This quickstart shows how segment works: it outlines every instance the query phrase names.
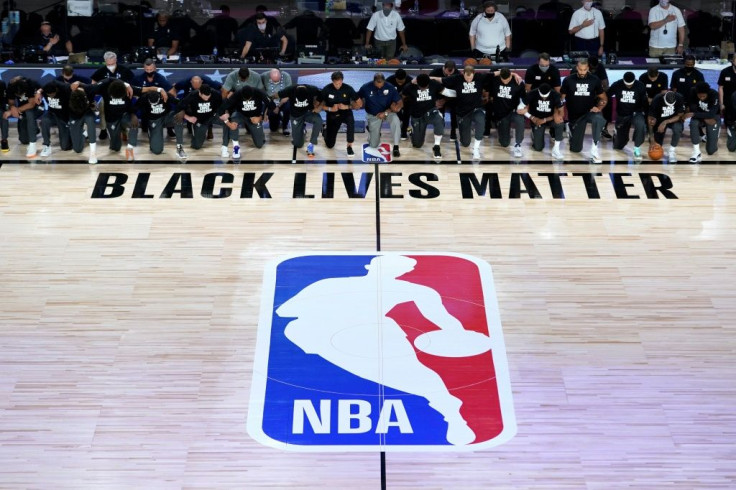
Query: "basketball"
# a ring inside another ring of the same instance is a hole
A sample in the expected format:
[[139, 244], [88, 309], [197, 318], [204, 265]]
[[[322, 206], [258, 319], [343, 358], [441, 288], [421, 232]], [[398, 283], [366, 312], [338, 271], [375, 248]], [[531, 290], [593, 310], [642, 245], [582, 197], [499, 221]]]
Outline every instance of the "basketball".
[[473, 66], [477, 64], [477, 60], [474, 58], [468, 58], [464, 61], [464, 65], [462, 66], [466, 66], [470, 65]]
[[663, 149], [661, 145], [655, 143], [651, 145], [648, 154], [651, 160], [661, 160], [663, 157]]
[[401, 64], [400, 60], [395, 58], [394, 58], [388, 61], [389, 66], [390, 65], [397, 65]]
[[480, 65], [491, 65], [492, 63], [492, 62], [489, 58], [485, 57], [480, 59]]

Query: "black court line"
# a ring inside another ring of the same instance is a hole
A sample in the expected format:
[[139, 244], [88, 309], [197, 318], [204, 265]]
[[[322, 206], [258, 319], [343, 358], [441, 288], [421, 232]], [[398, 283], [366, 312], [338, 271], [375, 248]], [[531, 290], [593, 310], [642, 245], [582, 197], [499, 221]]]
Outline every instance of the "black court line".
[[[380, 202], [381, 188], [380, 177], [375, 180], [375, 214], [376, 236], [376, 251], [381, 253], [381, 234], [380, 211]], [[386, 490], [387, 486], [386, 467], [386, 455], [385, 451], [380, 451], [380, 468], [381, 490]], [[374, 175], [380, 176], [379, 166], [379, 163], [373, 163], [374, 169]], [[379, 394], [379, 400], [382, 399], [384, 394], [382, 390]]]
[[[139, 165], [168, 165], [177, 164], [184, 168], [192, 166], [205, 165], [224, 166], [236, 168], [252, 165], [277, 164], [292, 165], [319, 165], [323, 164], [379, 166], [383, 168], [395, 165], [424, 165], [435, 166], [439, 165], [454, 166], [460, 165], [454, 160], [395, 160], [389, 163], [375, 164], [371, 162], [366, 163], [358, 160], [322, 160], [318, 159], [298, 160], [294, 163], [289, 160], [272, 160], [248, 161], [242, 160], [238, 163], [213, 159], [214, 160], [181, 161], [174, 159], [170, 160], [137, 160], [133, 162], [121, 161], [101, 161], [96, 164], [90, 164], [81, 160], [50, 160], [46, 161], [36, 160], [32, 161], [24, 160], [8, 160], [3, 163], [10, 164], [24, 164], [36, 166], [60, 164], [69, 165], [81, 165], [95, 167], [110, 165], [128, 165], [132, 167]], [[571, 160], [560, 162], [555, 162], [543, 160], [497, 160], [484, 160], [480, 161], [462, 160], [461, 165], [465, 167], [474, 167], [486, 165], [506, 165], [511, 166], [534, 165], [546, 165], [558, 167], [564, 167], [564, 165], [588, 165], [595, 167], [610, 165], [634, 167], [650, 165], [669, 167], [700, 165], [733, 165], [736, 161], [736, 153], [733, 159], [712, 160], [691, 164], [685, 160], [681, 160], [673, 164], [661, 161], [645, 160], [641, 162], [626, 161], [622, 160], [608, 161], [598, 164], [593, 164], [588, 160]]]

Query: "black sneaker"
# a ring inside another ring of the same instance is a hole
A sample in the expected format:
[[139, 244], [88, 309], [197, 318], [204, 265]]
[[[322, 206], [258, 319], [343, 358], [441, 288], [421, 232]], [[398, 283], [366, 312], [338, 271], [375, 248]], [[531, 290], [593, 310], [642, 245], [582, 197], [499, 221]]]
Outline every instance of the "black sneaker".
[[433, 155], [435, 159], [440, 159], [442, 158], [441, 154], [440, 147], [439, 145], [434, 145], [433, 148]]
[[0, 142], [0, 148], [2, 151], [3, 152], [7, 152], [9, 151], [9, 147], [8, 142], [6, 139], [2, 139]]
[[392, 155], [393, 153], [393, 157], [399, 157], [401, 156], [400, 152], [399, 147], [398, 145], [394, 145]]
[[98, 138], [100, 140], [106, 140], [108, 137], [108, 133], [106, 129], [102, 129], [104, 130], [101, 130]]
[[290, 131], [288, 129], [284, 129], [282, 132], [282, 133], [284, 136], [288, 136], [290, 135]]
[[408, 135], [406, 130], [403, 130], [401, 133], [401, 137], [400, 135], [401, 140], [406, 140], [408, 139]]
[[612, 135], [608, 132], [607, 128], [603, 128], [603, 129], [601, 132], [601, 136], [606, 139], [612, 139]]
[[347, 146], [347, 155], [349, 156], [353, 156], [355, 154], [353, 150], [352, 146]]
[[455, 130], [451, 130], [450, 137], [450, 139], [451, 141], [455, 141], [457, 139], [456, 132]]

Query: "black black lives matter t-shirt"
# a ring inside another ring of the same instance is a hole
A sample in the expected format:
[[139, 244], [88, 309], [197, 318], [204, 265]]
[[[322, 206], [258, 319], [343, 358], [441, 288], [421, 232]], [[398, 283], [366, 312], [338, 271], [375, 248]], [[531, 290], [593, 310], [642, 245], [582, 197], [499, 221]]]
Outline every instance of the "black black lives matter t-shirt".
[[181, 102], [177, 110], [184, 111], [186, 115], [196, 117], [198, 123], [203, 124], [208, 123], [216, 113], [222, 104], [222, 97], [220, 93], [212, 91], [208, 100], [203, 100], [200, 96], [198, 90], [189, 93]]
[[513, 77], [506, 85], [501, 81], [500, 77], [494, 77], [490, 82], [488, 90], [489, 94], [492, 99], [493, 118], [499, 120], [517, 110], [520, 101], [525, 94], [525, 87], [522, 83], [518, 83]]
[[49, 112], [55, 115], [63, 121], [69, 121], [69, 101], [71, 93], [70, 85], [62, 82], [53, 82], [56, 88], [56, 92], [53, 96], [44, 92], [44, 96], [47, 102]]
[[303, 116], [314, 109], [315, 101], [321, 102], [321, 92], [316, 86], [299, 84], [307, 89], [306, 98], [300, 99], [297, 95], [297, 85], [292, 85], [278, 92], [278, 98], [288, 98], [291, 106], [291, 117], [296, 118]]
[[247, 118], [256, 117], [261, 117], [265, 112], [267, 107], [275, 107], [272, 101], [265, 92], [259, 89], [252, 88], [252, 96], [248, 98], [244, 97], [242, 88], [228, 98], [218, 112], [221, 114], [228, 110], [230, 113], [237, 112]]
[[720, 106], [718, 94], [715, 90], [711, 89], [708, 92], [705, 100], [700, 100], [695, 88], [692, 88], [687, 100], [688, 108], [688, 112], [693, 113], [693, 118], [700, 119], [709, 119], [717, 117], [720, 109]]
[[555, 111], [563, 106], [560, 94], [552, 89], [546, 98], [542, 98], [538, 88], [528, 93], [525, 98], [528, 106], [528, 110], [531, 115], [538, 118], [547, 118], [553, 116]]
[[609, 88], [608, 93], [609, 98], [616, 97], [616, 111], [618, 116], [630, 116], [637, 112], [646, 114], [648, 109], [648, 101], [646, 89], [643, 83], [635, 80], [631, 87], [627, 87], [623, 80], [618, 80]]
[[[116, 97], [112, 97], [109, 93], [109, 85], [117, 79], [109, 78], [93, 86], [93, 93], [101, 95], [104, 102], [105, 118], [109, 121], [119, 121], [125, 114], [129, 114], [133, 112], [133, 104], [131, 98], [127, 97], [127, 91], [124, 96], [120, 98]], [[133, 85], [133, 96], [140, 96], [142, 93], [142, 89]]]
[[144, 94], [143, 96], [139, 97], [134, 107], [135, 110], [140, 110], [142, 118], [148, 120], [155, 120], [163, 117], [170, 113], [173, 107], [175, 107], [178, 101], [170, 95], [165, 102], [162, 97], [155, 103], [149, 99], [148, 94]]
[[[350, 106], [352, 102], [356, 101], [359, 97], [353, 87], [348, 84], [343, 83], [339, 89], [338, 89], [331, 83], [322, 88], [321, 94], [321, 99], [326, 107], [332, 107], [336, 105], [342, 104]], [[350, 111], [350, 109], [344, 109], [341, 111]]]
[[434, 80], [430, 80], [429, 85], [425, 88], [420, 88], [417, 84], [412, 84], [403, 89], [402, 93], [406, 98], [406, 108], [412, 117], [420, 117], [432, 110], [436, 108], [437, 102], [441, 97], [442, 92], [444, 88], [442, 84]]
[[532, 90], [537, 88], [541, 85], [545, 83], [549, 84], [552, 88], [561, 86], [561, 78], [559, 70], [556, 66], [550, 64], [548, 69], [545, 73], [540, 69], [538, 64], [535, 64], [527, 69], [524, 80], [525, 84], [530, 84]]
[[657, 77], [653, 82], [649, 77], [647, 73], [642, 74], [639, 79], [645, 86], [646, 91], [649, 99], [653, 99], [657, 95], [668, 88], [668, 77], [665, 73], [659, 72]]
[[660, 124], [663, 120], [671, 118], [676, 115], [685, 113], [686, 109], [685, 104], [685, 99], [683, 95], [679, 93], [676, 93], [676, 99], [673, 105], [667, 105], [664, 100], [665, 94], [659, 94], [653, 99], [649, 109], [649, 115], [656, 119], [655, 125]]
[[599, 95], [603, 93], [603, 90], [600, 79], [594, 75], [588, 74], [583, 78], [579, 77], [578, 73], [574, 73], [564, 79], [561, 88], [561, 94], [565, 96], [565, 101], [568, 112], [568, 117], [571, 122], [576, 120], [590, 111], [596, 105]]
[[456, 74], [448, 77], [442, 78], [442, 84], [447, 88], [456, 92], [455, 102], [456, 114], [461, 117], [466, 115], [474, 110], [483, 106], [482, 93], [489, 82], [491, 75], [475, 72], [473, 79], [469, 82], [465, 80], [463, 74]]

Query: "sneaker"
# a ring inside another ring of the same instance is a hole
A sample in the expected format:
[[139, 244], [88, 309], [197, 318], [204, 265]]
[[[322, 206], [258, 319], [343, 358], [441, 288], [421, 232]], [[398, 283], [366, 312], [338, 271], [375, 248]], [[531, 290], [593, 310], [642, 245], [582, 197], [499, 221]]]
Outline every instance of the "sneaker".
[[514, 158], [519, 158], [523, 157], [523, 153], [521, 147], [517, 145], [515, 145], [513, 149], [513, 154]]
[[3, 152], [8, 152], [9, 150], [9, 145], [7, 140], [6, 139], [2, 139], [0, 142], [0, 148], [2, 151]]
[[552, 158], [556, 161], [560, 161], [564, 160], [564, 157], [562, 153], [559, 148], [553, 148], [551, 154]]
[[354, 156], [355, 153], [354, 152], [352, 146], [347, 146], [347, 155], [350, 156]]
[[480, 151], [478, 148], [474, 148], [473, 150], [472, 157], [473, 160], [481, 160], [481, 156]]
[[314, 146], [311, 142], [307, 145], [307, 149], [306, 152], [308, 157], [314, 157], [315, 153], [314, 150]]
[[394, 144], [392, 153], [393, 157], [400, 157], [401, 155], [398, 145], [395, 145]]
[[239, 145], [234, 145], [236, 146], [233, 146], [232, 158], [235, 160], [240, 160], [241, 156], [240, 149]]
[[402, 141], [408, 139], [408, 135], [406, 130], [405, 130], [401, 132], [401, 136], [400, 137]]
[[451, 130], [450, 135], [450, 141], [456, 141], [457, 137], [456, 132], [456, 130]]
[[135, 160], [134, 151], [134, 149], [132, 148], [126, 148], [125, 152], [125, 156], [127, 161], [131, 162]]
[[213, 138], [213, 132], [212, 127], [208, 127], [207, 134], [206, 140], [212, 140]]
[[439, 145], [434, 145], [432, 151], [433, 149], [433, 157], [438, 160], [442, 158], [440, 147]]
[[697, 151], [698, 152], [693, 152], [693, 155], [690, 157], [689, 162], [690, 163], [700, 163], [702, 160], [702, 156], [701, 152]]
[[636, 147], [635, 147], [633, 151], [633, 155], [635, 160], [637, 161], [641, 161], [642, 160], [642, 156], [640, 148]]
[[599, 154], [598, 147], [596, 146], [591, 146], [590, 154], [590, 158], [591, 162], [597, 164], [602, 163], [602, 160]]
[[88, 162], [90, 164], [96, 164], [98, 161], [95, 152], [90, 152]]
[[227, 158], [229, 157], [229, 153], [228, 148], [227, 146], [222, 146], [221, 149], [221, 157], [223, 158]]
[[51, 150], [50, 146], [46, 145], [44, 145], [40, 154], [41, 157], [49, 157], [51, 154]]
[[177, 158], [181, 160], [186, 160], [188, 157], [182, 145], [177, 145], [176, 152]]
[[31, 143], [29, 143], [26, 155], [26, 158], [32, 158], [36, 157], [37, 151], [35, 142]]
[[612, 136], [607, 129], [608, 128], [603, 128], [601, 132], [601, 136], [606, 139], [612, 139]]
[[700, 139], [703, 143], [707, 142], [707, 138], [705, 134], [703, 134]]
[[288, 136], [290, 135], [290, 131], [286, 128], [284, 128], [282, 132], [282, 133], [284, 136]]
[[669, 163], [676, 163], [677, 161], [676, 151], [675, 148], [670, 148], [668, 156]]
[[108, 137], [108, 133], [106, 129], [102, 129], [104, 130], [101, 130], [98, 138], [100, 140], [106, 140]]

